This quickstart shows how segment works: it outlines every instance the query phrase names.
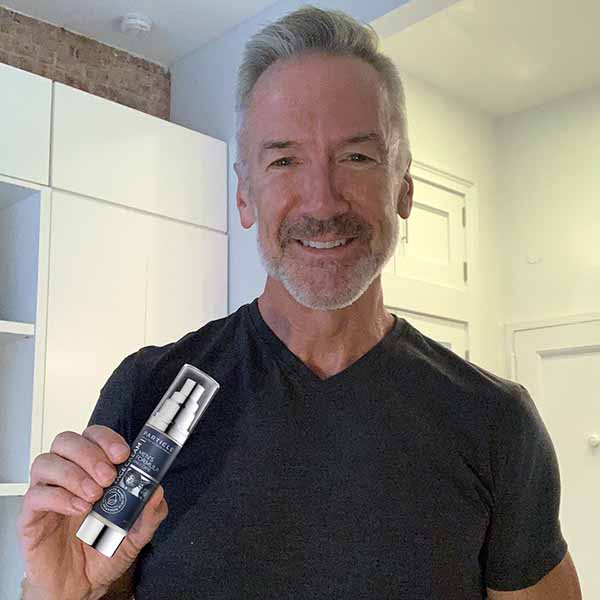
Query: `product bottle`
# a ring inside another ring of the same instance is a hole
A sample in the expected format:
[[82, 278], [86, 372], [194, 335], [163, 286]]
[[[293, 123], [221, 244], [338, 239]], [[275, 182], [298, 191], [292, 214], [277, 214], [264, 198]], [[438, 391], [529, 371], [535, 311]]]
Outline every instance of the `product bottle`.
[[76, 533], [77, 537], [106, 556], [111, 558], [141, 512], [147, 501], [164, 476], [183, 445], [201, 417], [212, 398], [219, 388], [219, 384], [207, 374], [192, 365], [185, 364], [130, 447], [131, 453], [126, 462], [118, 467], [117, 477], [110, 487], [106, 489], [102, 498], [96, 502]]

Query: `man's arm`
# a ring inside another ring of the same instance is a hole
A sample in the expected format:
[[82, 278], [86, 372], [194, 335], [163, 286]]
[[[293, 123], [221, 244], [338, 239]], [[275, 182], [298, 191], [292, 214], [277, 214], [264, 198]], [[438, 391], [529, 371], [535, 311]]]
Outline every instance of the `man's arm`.
[[487, 588], [488, 600], [582, 600], [582, 595], [578, 577], [574, 564], [569, 552], [568, 551], [562, 561], [536, 584], [530, 587], [515, 591], [498, 591]]

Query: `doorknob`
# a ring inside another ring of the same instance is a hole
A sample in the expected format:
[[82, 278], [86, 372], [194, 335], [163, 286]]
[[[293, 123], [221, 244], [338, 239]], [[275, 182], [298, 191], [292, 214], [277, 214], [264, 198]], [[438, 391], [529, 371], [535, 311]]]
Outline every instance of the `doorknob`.
[[589, 445], [593, 448], [600, 446], [600, 436], [597, 434], [592, 434], [587, 437]]

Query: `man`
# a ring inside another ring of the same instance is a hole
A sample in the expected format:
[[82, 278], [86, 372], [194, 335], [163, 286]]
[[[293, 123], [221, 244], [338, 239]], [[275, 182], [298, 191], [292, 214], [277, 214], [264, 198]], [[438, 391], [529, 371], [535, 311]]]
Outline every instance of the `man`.
[[[251, 303], [165, 347], [146, 347], [125, 359], [105, 385], [86, 433], [58, 435], [50, 457], [32, 469], [32, 484], [20, 521], [33, 597], [37, 591], [60, 589], [50, 574], [61, 531], [69, 549], [66, 578], [71, 597], [127, 598], [134, 590], [136, 600], [186, 599], [347, 598], [421, 600], [507, 599], [574, 600], [581, 597], [577, 578], [558, 519], [560, 489], [556, 456], [546, 430], [525, 388], [466, 362], [384, 309], [380, 273], [395, 249], [399, 216], [409, 218], [413, 192], [402, 88], [392, 63], [377, 52], [373, 34], [345, 15], [308, 7], [282, 18], [250, 39], [240, 71], [238, 94], [238, 207], [243, 227], [256, 225], [260, 256], [268, 274], [264, 293]], [[75, 482], [51, 473], [71, 471], [74, 479], [90, 473], [95, 459], [112, 460], [109, 443], [124, 439], [129, 445], [184, 361], [197, 365], [216, 378], [222, 387], [164, 481], [169, 517], [161, 488], [113, 559], [99, 557], [71, 536], [83, 517], [39, 499], [41, 483], [62, 481], [66, 499], [80, 492]], [[36, 526], [45, 507], [69, 520]]]

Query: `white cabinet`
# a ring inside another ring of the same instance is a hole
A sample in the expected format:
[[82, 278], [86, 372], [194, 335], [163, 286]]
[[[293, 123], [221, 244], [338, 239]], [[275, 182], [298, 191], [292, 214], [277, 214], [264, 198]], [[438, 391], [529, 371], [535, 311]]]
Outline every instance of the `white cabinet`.
[[226, 198], [227, 190], [226, 157], [227, 147], [224, 142], [73, 88], [55, 82], [54, 89], [52, 187], [72, 191], [222, 231], [227, 229]]
[[[225, 143], [59, 84], [54, 84], [54, 112], [50, 111], [52, 82], [0, 64], [0, 457], [0, 597], [17, 597], [24, 564], [18, 549], [15, 520], [28, 484], [31, 461], [42, 451], [47, 451], [58, 431], [84, 429], [103, 384], [122, 359], [144, 345], [162, 345], [227, 314], [226, 147]], [[48, 180], [49, 163], [54, 169]]]
[[52, 82], [47, 79], [0, 63], [0, 174], [46, 185], [48, 184], [50, 139]]
[[211, 320], [225, 316], [227, 304], [227, 236], [192, 224], [178, 222], [117, 205], [54, 190], [52, 201], [52, 223], [49, 271], [47, 352], [43, 439], [42, 450], [47, 451], [57, 433], [66, 429], [81, 431], [86, 425], [102, 385], [122, 358], [144, 345], [161, 345], [175, 340]]

